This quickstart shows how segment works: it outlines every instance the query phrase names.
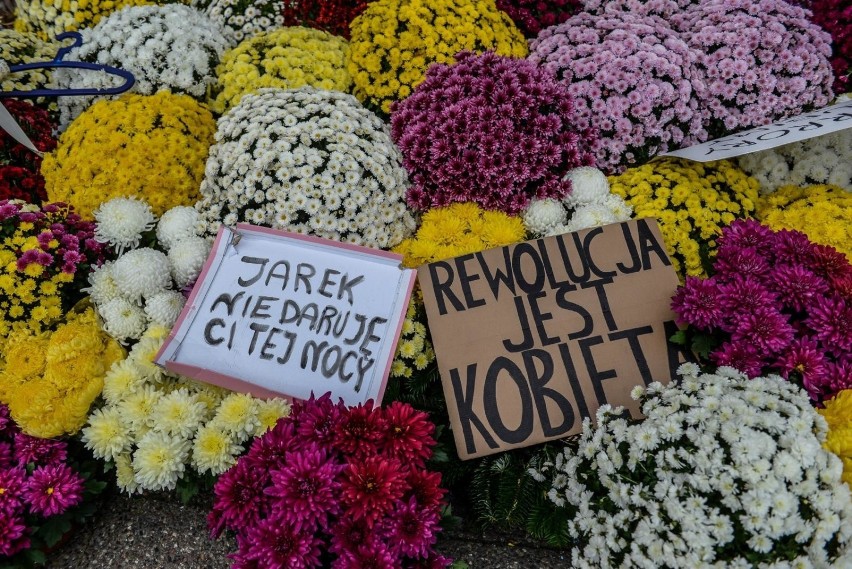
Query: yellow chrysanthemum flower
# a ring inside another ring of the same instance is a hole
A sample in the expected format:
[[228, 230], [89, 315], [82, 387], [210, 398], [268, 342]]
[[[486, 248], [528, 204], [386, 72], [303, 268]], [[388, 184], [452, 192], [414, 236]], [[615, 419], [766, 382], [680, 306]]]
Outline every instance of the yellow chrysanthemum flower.
[[254, 433], [254, 436], [259, 436], [275, 426], [279, 419], [289, 416], [290, 412], [290, 405], [287, 400], [279, 398], [273, 398], [266, 400], [261, 400], [257, 402], [257, 416], [259, 424]]
[[260, 425], [257, 413], [257, 401], [248, 394], [233, 393], [223, 399], [217, 410], [212, 423], [235, 436], [236, 440], [242, 442], [252, 435]]
[[827, 421], [829, 429], [826, 439], [823, 445], [827, 450], [837, 455], [842, 460], [844, 467], [842, 479], [852, 487], [852, 390], [847, 389], [841, 391], [833, 398], [824, 402], [824, 409], [816, 409]]
[[235, 442], [233, 435], [217, 426], [208, 425], [198, 430], [192, 448], [192, 462], [195, 469], [200, 473], [209, 472], [214, 475], [219, 475], [235, 464], [236, 458], [243, 450], [241, 446]]

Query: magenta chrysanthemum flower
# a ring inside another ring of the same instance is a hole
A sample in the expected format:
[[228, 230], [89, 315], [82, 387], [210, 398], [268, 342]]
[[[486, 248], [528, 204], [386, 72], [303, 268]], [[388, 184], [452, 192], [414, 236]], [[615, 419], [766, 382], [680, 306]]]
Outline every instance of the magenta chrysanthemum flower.
[[363, 544], [337, 558], [332, 564], [332, 569], [396, 569], [402, 566], [399, 558], [391, 553], [388, 545], [374, 541], [367, 544]]
[[822, 396], [821, 400], [829, 399], [842, 390], [852, 388], [852, 361], [849, 360], [826, 364], [826, 368], [822, 387]]
[[722, 346], [711, 354], [711, 358], [716, 365], [721, 366], [730, 366], [744, 373], [750, 377], [756, 377], [760, 375], [763, 364], [762, 360], [755, 345], [748, 343], [743, 343], [725, 342]]
[[405, 555], [416, 558], [426, 557], [432, 545], [436, 542], [439, 522], [439, 515], [437, 511], [424, 509], [418, 504], [417, 500], [412, 497], [407, 502], [398, 501], [394, 510], [383, 522], [381, 530], [391, 548]]
[[14, 456], [19, 465], [26, 465], [31, 463], [37, 466], [42, 466], [55, 465], [64, 462], [67, 458], [67, 444], [64, 442], [38, 438], [27, 435], [22, 432], [16, 432], [14, 439]]
[[802, 337], [793, 341], [775, 364], [785, 378], [789, 378], [793, 373], [801, 378], [803, 386], [812, 395], [821, 391], [821, 386], [825, 383], [826, 367], [826, 359], [817, 342], [807, 337]]
[[714, 279], [702, 279], [695, 277], [687, 277], [683, 286], [679, 287], [671, 303], [672, 310], [677, 314], [680, 322], [694, 326], [701, 330], [710, 330], [721, 325], [725, 315], [721, 303], [721, 295], [722, 291]]
[[838, 356], [852, 349], [852, 302], [848, 302], [838, 295], [816, 298], [814, 302], [810, 304], [805, 322], [813, 331], [816, 338], [826, 344], [828, 350]]
[[414, 497], [423, 508], [435, 509], [439, 509], [442, 504], [446, 490], [440, 487], [442, 475], [438, 472], [434, 472], [418, 469], [411, 469], [408, 473], [406, 480], [410, 490], [403, 498]]
[[320, 557], [322, 540], [310, 529], [304, 530], [276, 516], [273, 516], [254, 525], [248, 527], [244, 539], [240, 545], [240, 552], [243, 557], [257, 561], [258, 567], [267, 568], [308, 569], [321, 566]]
[[11, 442], [3, 441], [0, 444], [0, 468], [7, 468], [17, 464], [14, 458], [13, 450]]
[[10, 557], [21, 551], [30, 547], [30, 540], [27, 534], [27, 527], [22, 517], [4, 509], [0, 509], [0, 555]]
[[341, 415], [341, 422], [336, 425], [336, 438], [335, 447], [345, 454], [357, 457], [375, 453], [378, 444], [383, 438], [385, 427], [385, 420], [381, 410], [374, 410], [372, 399], [365, 404], [344, 410]]
[[286, 464], [280, 469], [271, 473], [272, 486], [266, 488], [265, 493], [279, 499], [273, 501], [273, 508], [279, 517], [294, 526], [314, 532], [317, 526], [324, 529], [328, 527], [329, 517], [339, 513], [339, 505], [336, 494], [341, 484], [334, 479], [344, 467], [338, 464], [316, 445], [286, 454]]
[[7, 467], [0, 470], [0, 510], [9, 512], [10, 514], [18, 512], [22, 505], [22, 493], [25, 471], [19, 467]]
[[591, 165], [597, 138], [587, 126], [580, 127], [572, 95], [547, 71], [540, 69], [531, 61], [498, 56], [493, 53], [479, 55], [460, 53], [454, 65], [434, 64], [428, 68], [424, 80], [409, 97], [392, 107], [392, 137], [399, 146], [412, 183], [406, 198], [410, 206], [422, 210], [458, 202], [474, 202], [486, 209], [497, 209], [512, 214], [521, 211], [533, 197], [565, 197], [570, 191], [570, 184], [562, 181], [567, 172], [575, 167]]
[[720, 251], [752, 248], [761, 255], [765, 255], [772, 248], [774, 240], [773, 230], [753, 219], [735, 219], [725, 229], [722, 236], [717, 239], [717, 250]]
[[777, 353], [787, 348], [793, 340], [794, 330], [784, 315], [773, 309], [759, 308], [752, 312], [738, 314], [733, 316], [734, 322], [732, 326], [733, 330], [730, 340], [735, 343], [753, 344], [766, 355]]
[[47, 517], [63, 513], [69, 508], [79, 504], [83, 499], [84, 481], [81, 476], [68, 466], [64, 464], [43, 466], [35, 469], [25, 483], [23, 489], [24, 500], [28, 502], [31, 511]]
[[208, 524], [211, 529], [211, 536], [217, 538], [226, 528], [235, 530], [256, 524], [269, 511], [268, 500], [265, 496], [264, 490], [270, 475], [253, 467], [251, 462], [247, 460], [241, 460], [235, 465], [220, 476], [214, 487], [215, 499], [213, 508], [208, 516]]
[[796, 311], [802, 311], [818, 297], [825, 295], [829, 288], [827, 282], [802, 265], [776, 265], [767, 278], [767, 283], [772, 290], [778, 293], [780, 299], [783, 304], [792, 308]]
[[254, 440], [245, 458], [254, 473], [256, 478], [260, 478], [262, 484], [269, 484], [269, 473], [273, 470], [278, 469], [283, 463], [286, 453], [296, 448], [295, 424], [291, 419], [277, 421], [275, 426], [262, 436]]
[[0, 404], [0, 434], [7, 436], [11, 436], [18, 431], [17, 427], [12, 419], [11, 419], [8, 407], [4, 404]]
[[808, 268], [827, 280], [832, 281], [848, 278], [852, 278], [852, 265], [844, 254], [829, 246], [815, 243], [812, 245], [809, 257]]
[[497, 8], [507, 14], [524, 34], [528, 38], [535, 37], [542, 29], [562, 23], [575, 13], [582, 11], [582, 0], [497, 0]]
[[350, 463], [344, 473], [342, 484], [342, 499], [350, 514], [355, 518], [362, 518], [371, 523], [387, 513], [393, 506], [394, 502], [402, 496], [407, 489], [404, 483], [405, 479], [404, 472], [399, 461], [379, 456], [375, 456], [356, 463]]
[[813, 244], [804, 233], [795, 230], [781, 229], [772, 236], [771, 241], [773, 254], [778, 262], [793, 265], [803, 264], [808, 265], [811, 261], [813, 253]]
[[729, 315], [755, 311], [761, 309], [779, 310], [780, 306], [776, 300], [777, 295], [772, 293], [761, 281], [750, 277], [735, 278], [719, 287], [719, 304], [724, 314]]
[[735, 248], [731, 247], [718, 250], [714, 269], [719, 280], [728, 280], [737, 277], [754, 277], [761, 280], [770, 270], [770, 266], [766, 258], [759, 253], [754, 247]]
[[334, 404], [331, 400], [330, 392], [317, 399], [312, 396], [308, 401], [295, 404], [291, 410], [291, 416], [295, 424], [297, 437], [293, 443], [303, 446], [308, 446], [314, 443], [325, 449], [330, 450], [335, 441], [337, 425], [342, 421], [340, 406]]
[[423, 465], [432, 455], [432, 448], [436, 443], [433, 437], [434, 427], [424, 412], [418, 411], [409, 405], [396, 401], [385, 408], [386, 428], [383, 444], [383, 448], [389, 455], [398, 459], [405, 464]]
[[348, 516], [343, 516], [331, 529], [331, 540], [329, 550], [341, 557], [347, 556], [356, 551], [362, 545], [366, 545], [371, 546], [376, 536], [371, 525], [366, 522], [363, 518], [356, 519]]

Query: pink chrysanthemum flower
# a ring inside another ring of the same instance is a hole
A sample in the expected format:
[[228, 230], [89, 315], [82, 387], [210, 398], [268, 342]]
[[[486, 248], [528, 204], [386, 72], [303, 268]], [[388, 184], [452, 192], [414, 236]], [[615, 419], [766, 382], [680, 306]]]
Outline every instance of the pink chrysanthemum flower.
[[434, 444], [434, 426], [428, 419], [426, 414], [413, 408], [409, 405], [396, 401], [388, 405], [385, 410], [386, 428], [383, 444], [383, 448], [389, 455], [398, 459], [405, 464], [411, 463], [421, 465], [431, 457]]
[[777, 295], [773, 293], [759, 280], [752, 277], [737, 277], [719, 287], [720, 294], [718, 303], [726, 315], [750, 312], [760, 309], [780, 310], [780, 305], [776, 299]]
[[829, 287], [826, 282], [811, 271], [801, 265], [777, 265], [768, 276], [767, 281], [771, 289], [778, 293], [781, 302], [785, 305], [791, 307], [796, 311], [802, 311], [816, 299], [827, 293]]
[[765, 226], [753, 219], [736, 219], [725, 228], [722, 236], [717, 239], [717, 249], [721, 251], [728, 249], [733, 249], [752, 248], [762, 255], [764, 255], [772, 248], [774, 236], [773, 232], [769, 227]]
[[23, 518], [12, 512], [0, 509], [0, 537], [0, 555], [10, 557], [21, 551], [30, 547], [30, 540], [27, 534], [27, 528]]
[[10, 513], [17, 513], [22, 505], [22, 493], [25, 471], [19, 467], [7, 467], [0, 470], [0, 510], [6, 511]]
[[295, 423], [297, 437], [296, 442], [305, 447], [314, 443], [325, 449], [330, 450], [335, 441], [337, 425], [342, 421], [340, 406], [333, 403], [329, 392], [318, 399], [313, 397], [307, 401], [294, 405], [291, 410], [291, 415]]
[[735, 343], [752, 343], [760, 350], [766, 354], [777, 353], [787, 348], [793, 340], [794, 332], [786, 317], [775, 309], [759, 308], [752, 312], [742, 313], [734, 316], [733, 332], [730, 339]]
[[26, 465], [31, 463], [37, 466], [44, 466], [53, 465], [64, 462], [67, 458], [67, 446], [65, 442], [34, 437], [27, 435], [22, 432], [16, 432], [14, 439], [14, 453], [15, 459], [21, 466]]
[[402, 496], [406, 489], [404, 483], [404, 472], [399, 461], [379, 456], [374, 456], [360, 462], [349, 464], [344, 474], [342, 484], [342, 499], [350, 514], [356, 518], [363, 518], [371, 523], [387, 513], [393, 506], [394, 502]]
[[400, 565], [397, 557], [390, 552], [388, 544], [381, 543], [374, 541], [367, 544], [363, 544], [339, 557], [332, 564], [332, 569], [397, 569]]
[[721, 300], [721, 289], [714, 279], [702, 279], [695, 277], [687, 277], [683, 286], [679, 287], [671, 303], [672, 308], [678, 315], [680, 321], [692, 325], [701, 330], [707, 330], [718, 327], [722, 324], [725, 314], [722, 309]]
[[279, 420], [273, 428], [254, 440], [245, 458], [254, 472], [256, 477], [261, 478], [263, 484], [268, 484], [270, 472], [280, 467], [283, 463], [286, 453], [295, 449], [296, 445], [295, 425], [293, 421], [289, 420]]
[[302, 529], [276, 516], [273, 516], [249, 527], [244, 539], [240, 546], [240, 552], [245, 558], [256, 560], [258, 567], [266, 568], [309, 569], [321, 566], [320, 556], [322, 540], [310, 529]]
[[12, 446], [11, 442], [3, 441], [0, 444], [0, 468], [7, 468], [17, 464], [14, 459], [14, 455]]
[[84, 482], [81, 476], [65, 464], [42, 466], [35, 469], [24, 485], [23, 494], [32, 512], [48, 517], [63, 513], [69, 508], [79, 504], [83, 499]]
[[741, 371], [750, 377], [756, 377], [760, 375], [763, 363], [756, 347], [750, 343], [743, 343], [725, 342], [722, 346], [711, 354], [711, 358], [716, 365], [721, 366], [729, 366]]
[[213, 508], [208, 516], [208, 523], [211, 529], [211, 536], [217, 538], [226, 528], [236, 530], [240, 528], [257, 524], [260, 519], [269, 511], [268, 502], [263, 492], [270, 474], [252, 467], [251, 463], [246, 460], [239, 460], [236, 465], [221, 475], [214, 488], [215, 498]]
[[821, 392], [826, 379], [826, 359], [817, 342], [807, 337], [802, 337], [793, 341], [775, 364], [780, 369], [783, 376], [788, 379], [791, 375], [796, 375], [801, 378], [802, 384], [814, 400], [819, 398], [815, 396]]
[[805, 322], [814, 332], [815, 337], [831, 347], [831, 351], [838, 356], [849, 351], [852, 346], [852, 302], [848, 302], [838, 295], [819, 297], [809, 306], [808, 315]]
[[334, 479], [343, 468], [318, 447], [314, 446], [288, 453], [286, 457], [286, 464], [271, 474], [272, 485], [264, 490], [267, 495], [275, 497], [273, 509], [280, 518], [293, 526], [313, 531], [318, 527], [327, 529], [330, 516], [338, 515], [339, 505], [336, 494], [341, 484]]
[[766, 258], [753, 247], [730, 247], [718, 250], [714, 270], [719, 278], [727, 280], [735, 276], [742, 277], [754, 277], [762, 280], [770, 271], [770, 266]]
[[432, 545], [436, 542], [439, 522], [439, 516], [437, 511], [423, 509], [413, 497], [406, 502], [398, 501], [395, 510], [385, 521], [382, 528], [387, 543], [393, 548], [405, 555], [416, 558], [426, 557]]

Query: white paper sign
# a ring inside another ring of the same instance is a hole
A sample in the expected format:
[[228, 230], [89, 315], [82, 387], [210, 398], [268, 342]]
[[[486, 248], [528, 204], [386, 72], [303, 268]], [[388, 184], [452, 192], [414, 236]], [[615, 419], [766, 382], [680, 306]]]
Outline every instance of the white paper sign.
[[261, 397], [280, 395], [301, 399], [331, 391], [335, 402], [339, 396], [348, 406], [382, 398], [416, 272], [400, 268], [401, 256], [387, 252], [239, 223], [235, 231], [222, 228], [190, 298], [170, 336], [156, 357], [156, 362], [174, 372], [234, 390], [245, 391]]
[[693, 161], [706, 162], [731, 158], [765, 150], [843, 130], [852, 127], [852, 101], [846, 101], [825, 108], [786, 119], [764, 126], [759, 127], [661, 155], [688, 159]]

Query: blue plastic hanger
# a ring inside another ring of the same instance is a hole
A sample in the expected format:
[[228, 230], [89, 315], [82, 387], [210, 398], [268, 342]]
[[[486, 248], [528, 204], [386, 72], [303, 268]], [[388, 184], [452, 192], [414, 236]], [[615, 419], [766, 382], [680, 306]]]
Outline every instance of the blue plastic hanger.
[[75, 68], [102, 71], [124, 78], [125, 82], [120, 86], [108, 88], [51, 89], [37, 89], [25, 91], [0, 91], [0, 98], [33, 98], [45, 96], [111, 95], [119, 94], [127, 91], [134, 85], [135, 81], [133, 74], [125, 70], [102, 64], [74, 61], [63, 61], [63, 57], [76, 47], [82, 45], [83, 41], [82, 35], [77, 32], [65, 32], [56, 36], [56, 40], [63, 40], [69, 38], [74, 38], [74, 42], [69, 46], [59, 49], [54, 59], [50, 61], [29, 63], [9, 66], [9, 74], [17, 72], [35, 69], [58, 68]]

